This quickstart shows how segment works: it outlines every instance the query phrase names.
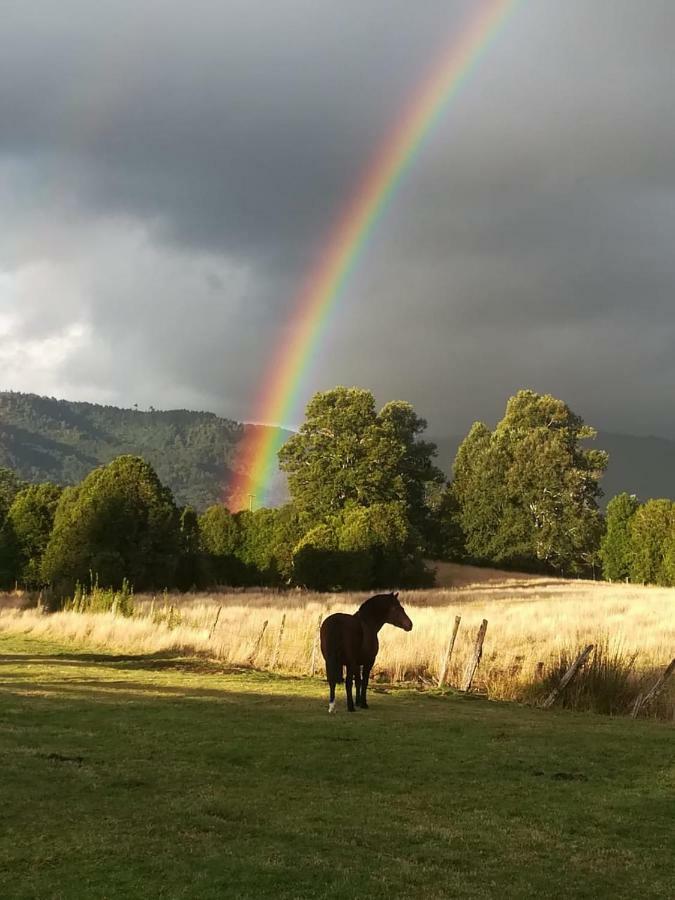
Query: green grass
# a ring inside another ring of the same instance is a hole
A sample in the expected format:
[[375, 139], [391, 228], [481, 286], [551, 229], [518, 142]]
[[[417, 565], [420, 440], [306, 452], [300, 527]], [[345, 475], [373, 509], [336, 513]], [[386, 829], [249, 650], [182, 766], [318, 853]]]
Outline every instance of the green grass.
[[371, 710], [328, 717], [325, 686], [318, 680], [275, 677], [259, 673], [229, 673], [201, 662], [160, 657], [114, 657], [30, 639], [0, 636], [0, 896], [6, 898], [304, 898], [589, 897], [664, 898], [675, 894], [673, 858], [673, 728], [667, 725], [565, 712], [545, 712], [468, 697], [408, 691], [373, 693]]

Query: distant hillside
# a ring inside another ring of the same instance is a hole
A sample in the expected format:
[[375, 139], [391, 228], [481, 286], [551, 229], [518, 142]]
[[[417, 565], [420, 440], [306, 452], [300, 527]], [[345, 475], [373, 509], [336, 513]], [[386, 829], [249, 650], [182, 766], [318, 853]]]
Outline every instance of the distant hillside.
[[[624, 491], [636, 495], [641, 500], [664, 497], [675, 499], [675, 441], [654, 437], [640, 437], [603, 432], [599, 432], [592, 446], [609, 452], [609, 465], [602, 482], [604, 494], [603, 505], [616, 494]], [[440, 468], [450, 476], [455, 455], [464, 436], [451, 435], [441, 438], [430, 438], [437, 443], [439, 451], [437, 462]]]
[[[13, 392], [0, 392], [0, 465], [14, 469], [22, 479], [32, 482], [49, 480], [61, 484], [71, 484], [80, 481], [94, 468], [122, 454], [139, 454], [153, 465], [162, 481], [172, 488], [178, 504], [190, 504], [200, 510], [222, 499], [234, 464], [236, 446], [248, 428], [265, 426], [248, 426], [208, 413], [182, 410], [149, 412], [58, 400]], [[273, 492], [273, 500], [281, 503], [287, 494], [281, 474]]]
[[[12, 392], [0, 392], [0, 465], [14, 469], [22, 479], [33, 482], [49, 480], [61, 484], [77, 483], [95, 467], [126, 453], [141, 455], [153, 465], [163, 482], [170, 486], [179, 504], [189, 504], [200, 510], [223, 499], [234, 462], [236, 447], [248, 428], [266, 427], [246, 425], [208, 413], [183, 410], [163, 411], [142, 411], [59, 400]], [[657, 497], [675, 498], [675, 441], [653, 437], [638, 437], [600, 432], [593, 446], [609, 451], [610, 463], [603, 484], [605, 501], [621, 491], [633, 492], [642, 500]], [[455, 453], [464, 436], [451, 435], [440, 438], [431, 437], [439, 446], [438, 465], [450, 476]], [[287, 499], [286, 481], [279, 472], [271, 493], [271, 500], [275, 505]]]

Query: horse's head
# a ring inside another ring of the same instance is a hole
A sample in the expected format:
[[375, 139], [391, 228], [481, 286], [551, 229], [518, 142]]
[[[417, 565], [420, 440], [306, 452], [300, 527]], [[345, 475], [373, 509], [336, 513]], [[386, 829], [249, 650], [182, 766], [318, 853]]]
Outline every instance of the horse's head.
[[397, 592], [389, 594], [390, 600], [389, 609], [385, 621], [389, 624], [402, 629], [407, 632], [411, 631], [413, 626], [412, 622], [406, 613], [399, 600], [399, 594]]

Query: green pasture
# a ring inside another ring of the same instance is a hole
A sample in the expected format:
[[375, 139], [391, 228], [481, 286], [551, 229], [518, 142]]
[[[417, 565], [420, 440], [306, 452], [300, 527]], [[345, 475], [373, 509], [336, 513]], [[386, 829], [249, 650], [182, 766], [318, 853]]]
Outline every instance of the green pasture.
[[24, 638], [1, 636], [0, 641], [0, 898], [345, 898], [663, 898], [675, 895], [674, 732], [671, 725], [564, 712], [547, 712], [465, 696], [408, 690], [373, 691], [371, 710], [327, 715], [326, 690], [321, 681], [225, 670], [200, 661], [163, 656], [120, 657]]

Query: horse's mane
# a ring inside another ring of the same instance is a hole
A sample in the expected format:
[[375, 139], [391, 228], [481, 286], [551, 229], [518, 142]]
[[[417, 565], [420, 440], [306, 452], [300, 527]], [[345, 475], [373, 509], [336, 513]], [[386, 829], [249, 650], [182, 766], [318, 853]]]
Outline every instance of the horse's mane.
[[357, 614], [362, 614], [366, 616], [380, 615], [385, 614], [396, 599], [393, 593], [387, 594], [379, 594], [372, 597], [365, 601], [358, 609]]

